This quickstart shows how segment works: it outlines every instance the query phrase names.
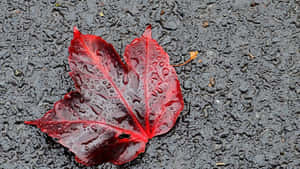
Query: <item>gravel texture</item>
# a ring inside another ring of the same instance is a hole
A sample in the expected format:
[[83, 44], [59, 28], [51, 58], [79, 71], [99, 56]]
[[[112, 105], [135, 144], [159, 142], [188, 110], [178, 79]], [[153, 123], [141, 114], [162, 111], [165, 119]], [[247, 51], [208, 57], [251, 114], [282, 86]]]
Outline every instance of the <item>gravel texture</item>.
[[[190, 0], [136, 1], [56, 0], [1, 0], [0, 6], [0, 169], [75, 169], [79, 168], [96, 169], [145, 169], [234, 168], [248, 169], [253, 168], [273, 169], [300, 168], [300, 0]], [[33, 126], [25, 125], [23, 121], [39, 118], [53, 106], [54, 102], [62, 98], [65, 93], [73, 89], [73, 83], [68, 75], [69, 68], [67, 60], [69, 43], [73, 36], [72, 30], [75, 25], [84, 33], [96, 34], [113, 44], [118, 52], [122, 55], [126, 45], [142, 33], [148, 24], [153, 25], [153, 36], [169, 54], [171, 64], [179, 64], [188, 59], [190, 51], [199, 51], [198, 58], [184, 66], [176, 67], [183, 91], [185, 106], [175, 127], [167, 134], [154, 138], [148, 143], [146, 151], [133, 161], [122, 166], [107, 164], [91, 167], [85, 167], [75, 162], [74, 155], [62, 146]]]

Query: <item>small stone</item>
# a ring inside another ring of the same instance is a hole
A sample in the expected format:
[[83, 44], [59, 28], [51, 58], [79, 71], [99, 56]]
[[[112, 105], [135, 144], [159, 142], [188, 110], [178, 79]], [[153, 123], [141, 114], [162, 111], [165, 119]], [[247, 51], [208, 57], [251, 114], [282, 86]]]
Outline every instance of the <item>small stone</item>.
[[260, 155], [256, 155], [255, 157], [255, 161], [260, 167], [263, 166], [264, 166], [265, 162], [265, 156], [261, 154]]
[[185, 81], [184, 82], [183, 88], [186, 90], [188, 90], [192, 89], [192, 84], [191, 80], [187, 80]]
[[215, 144], [215, 150], [218, 150], [222, 148], [222, 144]]
[[210, 58], [216, 58], [217, 56], [217, 54], [213, 51], [207, 51], [207, 57]]
[[295, 144], [295, 148], [297, 152], [300, 152], [300, 144], [296, 145]]
[[55, 4], [56, 2], [56, 0], [50, 0], [51, 5], [52, 4]]
[[249, 87], [247, 83], [245, 82], [241, 82], [239, 89], [242, 93], [246, 93], [247, 92]]
[[178, 26], [180, 23], [180, 21], [174, 16], [170, 16], [172, 17], [165, 18], [165, 19], [161, 21], [162, 25], [163, 28], [169, 30], [176, 30]]
[[296, 91], [297, 94], [300, 94], [300, 88], [297, 88]]

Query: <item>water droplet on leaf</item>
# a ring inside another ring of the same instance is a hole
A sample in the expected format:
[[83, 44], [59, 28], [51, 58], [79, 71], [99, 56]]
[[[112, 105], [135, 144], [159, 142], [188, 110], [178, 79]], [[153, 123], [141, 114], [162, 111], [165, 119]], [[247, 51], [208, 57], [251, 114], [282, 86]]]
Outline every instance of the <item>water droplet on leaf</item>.
[[167, 68], [163, 68], [163, 75], [166, 76], [169, 74], [169, 69]]
[[84, 103], [84, 98], [82, 96], [79, 101], [81, 102], [79, 103]]
[[151, 74], [152, 79], [154, 80], [158, 80], [159, 76], [158, 73], [154, 72]]
[[157, 91], [159, 93], [163, 93], [163, 90], [160, 88], [158, 88]]
[[91, 129], [95, 132], [99, 131], [98, 130], [97, 126], [93, 125], [92, 124]]
[[152, 96], [156, 96], [154, 97], [158, 96], [156, 92], [154, 90], [152, 93]]
[[126, 73], [123, 77], [123, 82], [126, 86], [128, 84], [129, 78], [128, 80], [128, 75]]

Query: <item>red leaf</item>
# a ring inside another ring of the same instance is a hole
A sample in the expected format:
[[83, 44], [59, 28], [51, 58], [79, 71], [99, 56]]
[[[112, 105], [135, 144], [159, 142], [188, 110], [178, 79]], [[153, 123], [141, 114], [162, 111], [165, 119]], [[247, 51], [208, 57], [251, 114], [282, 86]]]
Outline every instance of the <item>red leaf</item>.
[[148, 26], [142, 37], [135, 39], [126, 47], [124, 57], [126, 65], [122, 62], [112, 45], [108, 43], [98, 36], [81, 34], [75, 26], [74, 31], [74, 37], [69, 48], [69, 63], [71, 70], [70, 75], [75, 83], [76, 90], [66, 94], [63, 99], [56, 102], [53, 109], [49, 111], [40, 119], [32, 121], [27, 121], [24, 123], [35, 125], [50, 136], [57, 139], [59, 143], [65, 146], [76, 155], [76, 160], [80, 163], [87, 165], [93, 165], [105, 162], [111, 162], [118, 165], [128, 162], [136, 158], [138, 154], [144, 152], [146, 144], [150, 138], [168, 132], [173, 126], [179, 114], [183, 108], [183, 101], [179, 82], [175, 70], [169, 63], [169, 56], [156, 41], [151, 38], [151, 27]]

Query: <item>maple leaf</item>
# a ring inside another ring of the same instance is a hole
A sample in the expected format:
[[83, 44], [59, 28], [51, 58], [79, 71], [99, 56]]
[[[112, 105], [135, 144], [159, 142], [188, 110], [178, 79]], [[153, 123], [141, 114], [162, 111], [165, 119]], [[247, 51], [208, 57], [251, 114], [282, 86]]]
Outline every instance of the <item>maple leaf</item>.
[[75, 84], [76, 90], [66, 94], [63, 99], [56, 102], [53, 109], [49, 110], [41, 119], [30, 121], [25, 121], [25, 123], [35, 125], [50, 136], [57, 139], [59, 143], [66, 147], [76, 155], [76, 161], [85, 165], [94, 165], [106, 162], [111, 162], [118, 165], [128, 162], [134, 159], [145, 150], [145, 146], [149, 139], [155, 136], [166, 133], [173, 127], [179, 114], [183, 108], [183, 100], [179, 82], [175, 70], [169, 63], [169, 56], [155, 40], [151, 36], [151, 26], [148, 26], [141, 37], [135, 39], [126, 47], [124, 57], [126, 64], [122, 62], [120, 57], [112, 45], [108, 43], [98, 36], [80, 33], [78, 29], [74, 26], [74, 37], [69, 48], [69, 63], [71, 70], [70, 75]]

